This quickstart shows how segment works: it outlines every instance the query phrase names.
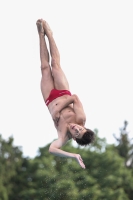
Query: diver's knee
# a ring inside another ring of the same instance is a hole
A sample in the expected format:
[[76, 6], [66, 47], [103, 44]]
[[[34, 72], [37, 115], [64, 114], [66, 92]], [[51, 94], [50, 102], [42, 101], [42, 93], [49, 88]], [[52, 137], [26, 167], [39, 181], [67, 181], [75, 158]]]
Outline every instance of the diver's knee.
[[49, 68], [50, 67], [48, 63], [44, 64], [41, 64], [41, 70], [44, 70]]
[[52, 58], [51, 63], [52, 68], [59, 69], [61, 68], [59, 59], [53, 59]]

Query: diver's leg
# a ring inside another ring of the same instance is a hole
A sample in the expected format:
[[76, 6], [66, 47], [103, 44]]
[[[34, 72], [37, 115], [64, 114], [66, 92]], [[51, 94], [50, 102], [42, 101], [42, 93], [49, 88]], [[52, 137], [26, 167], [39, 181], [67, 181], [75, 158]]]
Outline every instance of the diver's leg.
[[50, 50], [51, 58], [52, 73], [54, 80], [54, 85], [56, 89], [61, 90], [69, 90], [69, 85], [66, 77], [62, 69], [61, 70], [60, 61], [60, 55], [54, 39], [53, 36], [53, 34], [49, 26], [46, 21], [43, 20], [43, 23], [44, 31], [48, 38]]
[[40, 44], [40, 52], [41, 68], [42, 74], [41, 85], [41, 89], [44, 100], [45, 101], [48, 97], [51, 91], [54, 87], [54, 83], [52, 75], [51, 70], [49, 63], [49, 55], [46, 44], [45, 38], [45, 34], [42, 23], [43, 23], [43, 21], [39, 19], [36, 23], [38, 31]]

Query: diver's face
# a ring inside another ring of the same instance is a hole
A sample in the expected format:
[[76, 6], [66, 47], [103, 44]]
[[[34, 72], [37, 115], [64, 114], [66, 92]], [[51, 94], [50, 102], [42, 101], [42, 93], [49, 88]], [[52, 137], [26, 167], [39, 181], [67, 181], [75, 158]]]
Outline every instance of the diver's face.
[[86, 131], [86, 130], [83, 126], [77, 125], [79, 124], [70, 123], [69, 126], [69, 130], [71, 134], [73, 139], [75, 140], [76, 138], [81, 139], [84, 134]]

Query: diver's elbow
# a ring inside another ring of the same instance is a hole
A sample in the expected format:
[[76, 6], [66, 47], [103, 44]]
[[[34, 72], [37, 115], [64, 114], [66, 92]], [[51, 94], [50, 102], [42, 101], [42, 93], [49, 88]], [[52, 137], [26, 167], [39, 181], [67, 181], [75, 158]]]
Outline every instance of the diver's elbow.
[[52, 147], [49, 147], [49, 153], [52, 154], [53, 154], [54, 150]]

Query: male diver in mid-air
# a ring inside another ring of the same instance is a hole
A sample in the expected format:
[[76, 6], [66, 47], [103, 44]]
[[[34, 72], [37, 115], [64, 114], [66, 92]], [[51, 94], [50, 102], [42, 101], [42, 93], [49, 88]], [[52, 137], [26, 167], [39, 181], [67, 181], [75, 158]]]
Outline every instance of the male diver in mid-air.
[[[61, 150], [61, 147], [66, 144], [69, 139], [73, 138], [80, 145], [85, 146], [91, 143], [94, 139], [94, 133], [92, 130], [85, 128], [85, 124], [86, 118], [83, 108], [82, 104], [79, 99], [77, 95], [73, 94], [73, 96], [69, 90], [69, 85], [65, 75], [60, 65], [60, 57], [59, 52], [53, 37], [53, 34], [47, 22], [43, 19], [39, 19], [36, 23], [38, 31], [40, 44], [40, 50], [41, 70], [42, 74], [41, 85], [41, 89], [44, 100], [54, 122], [55, 127], [58, 135], [58, 139], [53, 142], [52, 143], [49, 148], [49, 152], [56, 156], [73, 158], [76, 159], [82, 168], [86, 168], [80, 155], [78, 154], [68, 152]], [[51, 59], [51, 65], [49, 62], [49, 53], [46, 44], [45, 37], [48, 37]]]

